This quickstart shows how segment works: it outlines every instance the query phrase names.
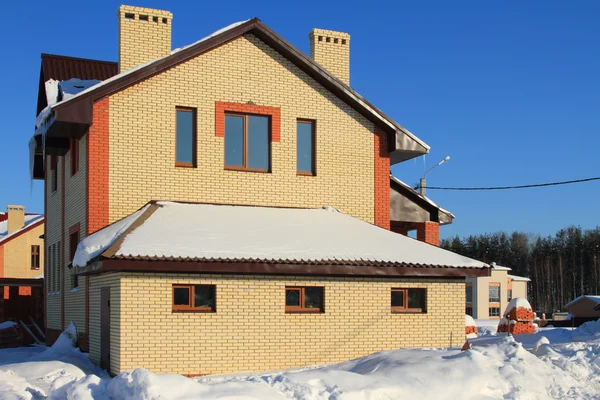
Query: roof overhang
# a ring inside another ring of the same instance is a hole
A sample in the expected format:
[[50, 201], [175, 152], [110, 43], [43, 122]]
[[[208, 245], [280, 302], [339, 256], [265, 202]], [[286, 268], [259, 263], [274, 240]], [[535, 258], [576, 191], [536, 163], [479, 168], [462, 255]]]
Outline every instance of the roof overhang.
[[403, 266], [371, 266], [316, 264], [291, 264], [240, 262], [208, 262], [169, 260], [141, 260], [119, 259], [112, 258], [101, 260], [83, 267], [75, 267], [75, 273], [81, 275], [90, 275], [113, 272], [186, 273], [217, 274], [287, 275], [316, 276], [329, 276], [378, 277], [402, 277], [419, 278], [423, 277], [456, 278], [489, 276], [489, 268], [455, 268], [433, 267]]
[[442, 208], [431, 200], [418, 192], [394, 176], [390, 175], [390, 192], [391, 199], [390, 203], [391, 211], [390, 216], [392, 225], [412, 229], [412, 224], [426, 222], [437, 222], [441, 225], [451, 224], [455, 216], [450, 212]]
[[[255, 18], [202, 41], [174, 52], [170, 55], [153, 61], [140, 68], [134, 69], [109, 79], [104, 83], [98, 85], [54, 106], [53, 110], [56, 121], [89, 126], [92, 121], [94, 102], [186, 61], [235, 39], [243, 34], [253, 34], [281, 54], [323, 86], [389, 135], [388, 145], [391, 165], [428, 153], [429, 146], [386, 115], [345, 84], [269, 28], [258, 19]], [[51, 127], [48, 133], [48, 137], [72, 137], [72, 133], [64, 132], [58, 127]]]

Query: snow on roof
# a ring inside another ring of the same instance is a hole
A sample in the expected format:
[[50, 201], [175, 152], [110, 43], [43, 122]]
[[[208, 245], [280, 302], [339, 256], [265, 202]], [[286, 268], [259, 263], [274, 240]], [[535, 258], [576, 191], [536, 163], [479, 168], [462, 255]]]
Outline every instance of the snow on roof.
[[0, 243], [21, 231], [21, 230], [25, 229], [29, 226], [43, 219], [43, 215], [35, 214], [25, 214], [25, 221], [23, 227], [9, 234], [8, 233], [8, 219], [0, 221]]
[[521, 307], [529, 310], [533, 310], [530, 304], [526, 298], [518, 297], [511, 299], [511, 300], [508, 304], [504, 312], [503, 316], [506, 318], [512, 309]]
[[[330, 207], [318, 209], [306, 209], [156, 202], [152, 211], [148, 209], [150, 203], [135, 213], [87, 237], [78, 246], [74, 261], [74, 266], [84, 266], [119, 240], [118, 250], [111, 246], [111, 256], [118, 258], [151, 259], [177, 259], [218, 261], [237, 260], [270, 261], [281, 263], [359, 263], [363, 265], [375, 264], [461, 268], [489, 268], [487, 264], [381, 228], [342, 213]], [[136, 226], [123, 235], [135, 222]], [[137, 220], [147, 210], [145, 217]]]
[[437, 208], [444, 213], [452, 217], [453, 218], [455, 218], [455, 215], [440, 206], [429, 198], [423, 195], [415, 190], [404, 182], [399, 179], [391, 174], [390, 173], [390, 178], [395, 182], [404, 187], [412, 191], [418, 196], [431, 205]]
[[567, 308], [573, 305], [583, 299], [587, 299], [597, 304], [600, 304], [600, 295], [583, 295], [576, 298], [572, 301], [568, 303], [563, 308]]
[[493, 261], [491, 265], [494, 270], [503, 271], [508, 271], [512, 270], [511, 268], [503, 266], [498, 265], [494, 262]]
[[519, 281], [530, 282], [531, 280], [530, 278], [526, 277], [519, 276], [508, 274], [507, 276], [513, 280], [514, 281]]

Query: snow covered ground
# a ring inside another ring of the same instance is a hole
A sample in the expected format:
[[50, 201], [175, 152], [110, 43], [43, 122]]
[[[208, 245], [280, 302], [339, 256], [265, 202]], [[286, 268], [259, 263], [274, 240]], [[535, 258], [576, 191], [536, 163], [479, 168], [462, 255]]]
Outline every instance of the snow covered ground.
[[574, 330], [558, 328], [542, 330], [534, 335], [517, 335], [513, 337], [500, 337], [487, 347], [476, 346], [471, 350], [462, 352], [458, 349], [405, 349], [382, 352], [337, 364], [285, 371], [213, 376], [191, 379], [179, 375], [155, 374], [143, 369], [122, 373], [112, 379], [91, 364], [86, 356], [73, 346], [74, 329], [67, 330], [52, 348], [39, 346], [0, 350], [0, 399], [193, 399], [350, 399], [554, 399], [585, 399], [600, 398], [600, 322], [593, 322]]

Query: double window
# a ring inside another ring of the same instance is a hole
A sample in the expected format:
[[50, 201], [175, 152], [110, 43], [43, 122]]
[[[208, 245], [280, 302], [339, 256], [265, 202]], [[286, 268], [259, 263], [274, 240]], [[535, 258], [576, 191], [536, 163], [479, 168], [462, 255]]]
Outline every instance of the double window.
[[426, 304], [426, 289], [418, 288], [409, 288], [405, 289], [399, 288], [393, 288], [391, 291], [391, 308], [392, 312], [406, 312], [425, 313], [427, 309]]
[[498, 283], [490, 283], [489, 288], [489, 302], [492, 303], [499, 303], [500, 301], [500, 284]]
[[489, 310], [489, 317], [499, 317], [500, 315], [500, 308], [498, 307], [490, 307]]
[[176, 154], [175, 165], [181, 167], [196, 167], [196, 152], [197, 143], [196, 120], [196, 109], [190, 108], [176, 107], [176, 147], [175, 152]]
[[285, 308], [286, 312], [323, 312], [324, 287], [286, 287], [285, 292]]
[[216, 311], [216, 300], [215, 302], [216, 289], [215, 285], [201, 285], [175, 284], [172, 288], [172, 307], [173, 311], [187, 311], [210, 312]]
[[40, 246], [38, 245], [32, 245], [31, 248], [31, 269], [36, 269], [34, 270], [40, 269]]
[[229, 113], [225, 113], [225, 168], [229, 169], [262, 172], [270, 172], [270, 140], [271, 122], [269, 116], [260, 115]]

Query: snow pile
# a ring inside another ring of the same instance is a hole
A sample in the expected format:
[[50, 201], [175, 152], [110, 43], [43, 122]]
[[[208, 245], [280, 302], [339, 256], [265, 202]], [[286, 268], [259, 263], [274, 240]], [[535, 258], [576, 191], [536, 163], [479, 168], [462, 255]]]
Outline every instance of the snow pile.
[[107, 249], [145, 212], [149, 205], [146, 205], [134, 213], [88, 236], [78, 244], [73, 261], [73, 266], [84, 266]]
[[[398, 399], [402, 398], [479, 399], [594, 399], [600, 392], [600, 341], [551, 345], [546, 338], [537, 339], [534, 354], [510, 337], [498, 338], [488, 346], [475, 346], [472, 350], [461, 352], [456, 349], [435, 350], [429, 349], [406, 349], [386, 351], [332, 365], [267, 373], [210, 376], [192, 379], [170, 374], [155, 374], [145, 369], [123, 372], [112, 379], [105, 374], [66, 362], [66, 357], [82, 361], [83, 354], [72, 347], [75, 330], [70, 326], [54, 347], [46, 350], [42, 347], [0, 350], [0, 398], [99, 399], [181, 399], [185, 398], [220, 399], [305, 399], [310, 400], [333, 399]], [[58, 359], [40, 362], [41, 355], [48, 355], [51, 350]]]
[[17, 323], [12, 321], [7, 321], [0, 323], [0, 330], [7, 329], [14, 327], [17, 327]]
[[571, 337], [575, 340], [591, 340], [595, 339], [600, 338], [600, 320], [596, 320], [594, 321], [589, 321], [583, 324], [577, 328], [573, 331]]
[[474, 319], [470, 316], [469, 315], [465, 315], [465, 330], [466, 338], [469, 339], [476, 338], [478, 333], [478, 329]]

